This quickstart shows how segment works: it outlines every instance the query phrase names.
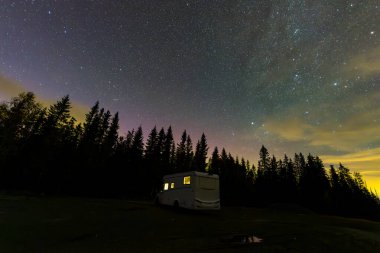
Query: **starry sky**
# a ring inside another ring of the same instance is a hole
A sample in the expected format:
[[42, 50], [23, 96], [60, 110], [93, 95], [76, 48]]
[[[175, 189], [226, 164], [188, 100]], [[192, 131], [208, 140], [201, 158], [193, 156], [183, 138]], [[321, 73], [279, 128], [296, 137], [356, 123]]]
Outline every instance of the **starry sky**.
[[50, 1], [26, 0], [22, 1], [0, 0], [0, 100], [5, 101], [23, 91], [33, 91], [43, 104], [50, 104], [68, 93], [71, 97], [74, 114], [79, 121], [96, 101], [113, 113], [119, 111], [121, 120], [120, 134], [142, 125], [146, 137], [152, 126], [165, 127], [172, 125], [177, 138], [185, 128], [195, 142], [204, 131], [210, 146], [224, 147], [234, 155], [242, 156], [256, 163], [259, 149], [263, 144], [274, 154], [279, 157], [286, 153], [292, 156], [294, 152], [312, 153], [320, 156], [327, 165], [342, 162], [352, 170], [362, 172], [370, 188], [380, 191], [380, 0], [306, 0], [166, 1], [130, 1], [64, 0]]

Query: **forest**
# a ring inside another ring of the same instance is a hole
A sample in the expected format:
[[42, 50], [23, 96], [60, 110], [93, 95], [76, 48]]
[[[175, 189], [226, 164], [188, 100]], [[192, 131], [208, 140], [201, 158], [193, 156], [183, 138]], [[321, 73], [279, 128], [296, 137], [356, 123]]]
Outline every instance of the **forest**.
[[29, 91], [0, 104], [0, 192], [25, 192], [34, 194], [153, 199], [156, 193], [161, 190], [161, 179], [163, 175], [185, 171], [194, 170], [217, 174], [220, 178], [221, 198], [222, 205], [249, 206], [266, 206], [277, 203], [290, 203], [303, 206], [318, 212], [346, 216], [380, 219], [380, 201], [376, 194], [368, 189], [361, 175], [357, 172], [353, 173], [341, 163], [336, 169], [333, 165], [326, 169], [321, 159], [311, 154], [305, 155], [298, 153], [291, 158], [286, 155], [280, 159], [271, 155], [266, 147], [262, 146], [259, 152], [259, 159], [256, 166], [243, 158], [235, 157], [224, 149], [214, 148], [208, 158], [209, 148], [204, 134], [194, 143], [185, 130], [177, 144], [173, 137], [172, 127], [158, 129], [154, 127], [144, 141], [143, 131], [141, 127], [131, 130], [124, 136], [118, 136], [119, 118], [118, 113], [112, 114], [96, 102], [87, 114], [84, 122], [78, 122], [70, 115], [71, 103], [68, 95], [47, 108], [38, 103], [34, 94]]

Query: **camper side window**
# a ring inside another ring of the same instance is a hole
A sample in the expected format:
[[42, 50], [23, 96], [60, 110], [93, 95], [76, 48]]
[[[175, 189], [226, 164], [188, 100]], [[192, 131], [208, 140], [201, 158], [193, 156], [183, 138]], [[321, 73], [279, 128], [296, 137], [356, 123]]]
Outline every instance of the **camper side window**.
[[191, 181], [191, 180], [190, 176], [185, 176], [183, 179], [183, 184], [186, 185], [190, 185]]
[[169, 183], [165, 183], [164, 186], [164, 190], [168, 190], [169, 186]]
[[175, 187], [175, 185], [173, 181], [170, 186], [171, 189], [174, 189]]

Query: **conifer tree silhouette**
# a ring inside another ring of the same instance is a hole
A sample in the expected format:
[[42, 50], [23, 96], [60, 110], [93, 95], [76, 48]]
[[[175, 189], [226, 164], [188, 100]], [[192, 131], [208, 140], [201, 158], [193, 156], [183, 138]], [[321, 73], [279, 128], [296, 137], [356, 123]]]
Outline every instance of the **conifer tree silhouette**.
[[204, 133], [202, 133], [201, 139], [197, 142], [196, 147], [195, 153], [194, 155], [193, 170], [204, 172], [206, 171], [206, 162], [208, 151], [208, 149], [206, 137]]
[[160, 189], [162, 175], [194, 169], [220, 175], [220, 190], [222, 205], [249, 205], [262, 206], [279, 202], [287, 202], [296, 203], [321, 212], [349, 216], [380, 219], [380, 201], [377, 195], [368, 189], [360, 173], [352, 172], [341, 163], [337, 170], [331, 165], [328, 174], [320, 157], [309, 154], [306, 159], [302, 153], [295, 154], [293, 160], [286, 156], [279, 160], [263, 146], [259, 151], [259, 159], [256, 167], [244, 158], [234, 157], [223, 148], [221, 152], [215, 147], [207, 164], [208, 149], [206, 137], [204, 133], [197, 142], [194, 153], [191, 139], [185, 129], [176, 147], [171, 126], [165, 131], [162, 127], [159, 132], [154, 126], [145, 143], [141, 126], [136, 130], [129, 130], [125, 136], [119, 136], [119, 113], [112, 116], [111, 112], [100, 107], [98, 101], [88, 112], [83, 123], [79, 123], [70, 114], [71, 103], [68, 95], [46, 108], [37, 103], [34, 93], [23, 93], [7, 102], [0, 103], [0, 190], [26, 190], [39, 193], [123, 197], [152, 197]]

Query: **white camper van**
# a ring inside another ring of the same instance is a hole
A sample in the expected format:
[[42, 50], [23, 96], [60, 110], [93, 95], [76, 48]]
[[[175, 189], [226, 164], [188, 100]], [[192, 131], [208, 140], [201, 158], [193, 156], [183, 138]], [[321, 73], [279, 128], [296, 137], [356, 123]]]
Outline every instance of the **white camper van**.
[[220, 210], [219, 178], [218, 175], [214, 175], [206, 173], [194, 171], [186, 172], [163, 176], [163, 189], [157, 196], [157, 203], [164, 205], [169, 205], [189, 209], [216, 210]]

